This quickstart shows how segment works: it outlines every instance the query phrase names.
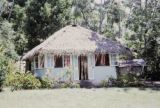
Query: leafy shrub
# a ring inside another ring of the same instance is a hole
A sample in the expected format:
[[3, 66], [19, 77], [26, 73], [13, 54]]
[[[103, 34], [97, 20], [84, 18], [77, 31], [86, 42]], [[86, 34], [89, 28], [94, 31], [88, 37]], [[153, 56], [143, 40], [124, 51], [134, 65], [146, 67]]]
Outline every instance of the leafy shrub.
[[103, 87], [112, 87], [117, 85], [117, 79], [116, 79], [112, 77], [107, 78], [109, 79], [103, 80], [101, 81], [100, 86]]
[[24, 75], [24, 79], [22, 80], [23, 84], [22, 88], [25, 89], [35, 89], [41, 87], [41, 84], [39, 80], [34, 77], [31, 73], [27, 73], [25, 74], [21, 74]]
[[36, 89], [41, 87], [41, 82], [37, 79], [30, 73], [11, 73], [6, 77], [8, 77], [6, 83], [6, 85], [11, 86], [12, 90], [23, 89]]
[[54, 81], [49, 79], [50, 78], [44, 77], [46, 78], [39, 79], [41, 83], [41, 88], [53, 88], [54, 84]]
[[8, 64], [6, 76], [5, 82], [5, 86], [10, 86], [11, 81], [15, 78], [15, 73], [19, 73], [18, 69], [17, 68], [15, 64], [14, 66], [15, 62], [13, 61], [9, 61]]
[[75, 82], [67, 81], [65, 82], [54, 82], [54, 88], [80, 88], [80, 84]]
[[1, 92], [2, 88], [5, 78], [5, 74], [7, 70], [8, 63], [7, 59], [4, 55], [3, 50], [0, 45], [0, 90]]
[[72, 88], [80, 88], [80, 84], [75, 82], [72, 82], [70, 86]]
[[1, 92], [3, 85], [3, 84], [5, 80], [5, 74], [6, 70], [4, 65], [3, 67], [4, 64], [1, 64], [2, 63], [0, 59], [0, 90]]
[[117, 86], [117, 79], [116, 79], [112, 77], [111, 76], [108, 80], [108, 85], [114, 87], [112, 86]]
[[4, 70], [0, 69], [0, 90], [1, 92], [2, 88], [5, 78], [5, 74]]
[[121, 87], [134, 86], [140, 86], [140, 79], [134, 74], [129, 73], [129, 74], [120, 75], [117, 80], [116, 83], [117, 86]]
[[60, 84], [60, 88], [70, 88], [71, 84], [70, 82], [64, 82]]

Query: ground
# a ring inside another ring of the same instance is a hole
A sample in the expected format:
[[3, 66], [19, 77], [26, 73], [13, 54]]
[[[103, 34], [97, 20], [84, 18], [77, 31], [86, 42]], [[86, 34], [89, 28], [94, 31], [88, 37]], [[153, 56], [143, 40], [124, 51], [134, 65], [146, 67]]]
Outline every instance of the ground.
[[158, 90], [147, 89], [131, 88], [114, 88], [86, 89], [80, 88], [82, 89], [64, 89], [44, 90], [28, 90], [16, 91], [12, 92], [8, 90], [6, 90], [0, 93], [0, 108], [159, 108], [160, 106], [160, 91]]

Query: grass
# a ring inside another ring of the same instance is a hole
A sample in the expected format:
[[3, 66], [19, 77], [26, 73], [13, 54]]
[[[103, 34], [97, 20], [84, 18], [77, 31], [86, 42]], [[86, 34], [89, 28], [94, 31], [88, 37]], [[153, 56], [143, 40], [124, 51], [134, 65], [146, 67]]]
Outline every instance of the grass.
[[44, 90], [26, 90], [10, 92], [9, 90], [6, 90], [0, 93], [0, 108], [159, 108], [160, 106], [160, 91], [156, 90], [149, 89], [141, 90], [137, 88], [111, 88], [91, 89], [84, 89], [80, 88], [82, 89], [64, 89]]

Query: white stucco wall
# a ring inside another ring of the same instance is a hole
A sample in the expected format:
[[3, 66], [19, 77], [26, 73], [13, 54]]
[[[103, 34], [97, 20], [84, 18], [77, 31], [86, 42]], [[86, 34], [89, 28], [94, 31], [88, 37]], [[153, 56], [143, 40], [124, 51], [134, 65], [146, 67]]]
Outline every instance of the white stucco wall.
[[97, 66], [99, 67], [95, 67], [93, 68], [94, 74], [94, 80], [99, 81], [107, 79], [111, 77], [113, 78], [117, 78], [116, 70], [115, 66]]
[[45, 69], [34, 69], [34, 76], [36, 77], [40, 77], [40, 78], [44, 76], [45, 76], [46, 72], [45, 74]]
[[[68, 76], [67, 78], [66, 75], [67, 69], [65, 68], [52, 68], [48, 69], [35, 69], [34, 72], [34, 76], [37, 77], [41, 78], [46, 77], [47, 77], [51, 79], [64, 81], [67, 80]], [[73, 80], [73, 76], [71, 76], [72, 81]]]

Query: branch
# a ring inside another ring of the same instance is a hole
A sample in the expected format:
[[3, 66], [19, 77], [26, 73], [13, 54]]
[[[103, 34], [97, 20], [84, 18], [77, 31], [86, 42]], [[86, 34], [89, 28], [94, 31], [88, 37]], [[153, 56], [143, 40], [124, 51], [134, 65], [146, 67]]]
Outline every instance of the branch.
[[10, 20], [11, 15], [13, 8], [14, 4], [14, 0], [13, 1], [13, 5], [12, 3], [11, 9], [9, 13], [8, 20]]

